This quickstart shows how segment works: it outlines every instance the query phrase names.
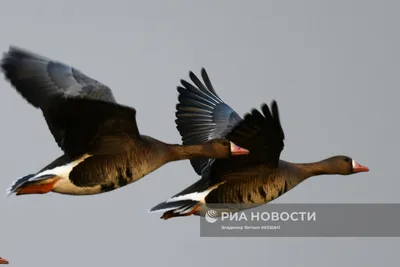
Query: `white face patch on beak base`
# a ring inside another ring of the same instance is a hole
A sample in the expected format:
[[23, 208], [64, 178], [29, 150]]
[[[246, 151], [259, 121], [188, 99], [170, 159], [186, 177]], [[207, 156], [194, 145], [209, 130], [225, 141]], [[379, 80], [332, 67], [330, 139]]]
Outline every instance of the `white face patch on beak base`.
[[361, 165], [362, 164], [357, 163], [356, 161], [352, 160], [352, 168], [354, 173], [361, 172], [368, 172], [369, 170], [369, 168]]
[[230, 146], [232, 155], [246, 155], [250, 152], [246, 149], [242, 148], [238, 146], [232, 142], [230, 142]]

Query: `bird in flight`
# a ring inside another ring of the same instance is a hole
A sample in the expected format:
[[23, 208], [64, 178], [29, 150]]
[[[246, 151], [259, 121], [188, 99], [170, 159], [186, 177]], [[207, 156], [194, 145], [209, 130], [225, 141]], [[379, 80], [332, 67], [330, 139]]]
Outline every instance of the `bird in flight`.
[[199, 180], [176, 195], [152, 208], [149, 212], [165, 211], [161, 218], [168, 219], [173, 217], [195, 215], [204, 216], [210, 205], [214, 211], [237, 211], [255, 207], [269, 202], [279, 197], [310, 177], [327, 174], [349, 175], [370, 170], [347, 156], [339, 155], [311, 163], [293, 163], [279, 159], [284, 146], [285, 135], [281, 125], [277, 102], [273, 100], [270, 106], [263, 104], [260, 110], [254, 109], [242, 118], [218, 96], [205, 69], [201, 72], [204, 83], [190, 71], [190, 78], [194, 84], [181, 80], [182, 86], [177, 87], [179, 94], [176, 115], [177, 128], [182, 138], [183, 144], [187, 145], [216, 138], [225, 138], [250, 151], [249, 155], [245, 157], [232, 157], [224, 159], [192, 159], [191, 163], [196, 173], [201, 176]]
[[[38, 172], [27, 175], [15, 181], [6, 192], [10, 194], [22, 195], [31, 194], [44, 194], [50, 192], [73, 195], [86, 195], [97, 194], [114, 190], [136, 181], [169, 162], [203, 157], [210, 158], [224, 158], [245, 155], [250, 152], [223, 138], [214, 139], [203, 143], [188, 145], [168, 144], [145, 135], [140, 134], [136, 122], [136, 109], [126, 106], [117, 104], [112, 92], [108, 87], [84, 74], [75, 68], [68, 65], [45, 57], [23, 49], [12, 46], [3, 56], [1, 62], [1, 68], [6, 78], [28, 103], [41, 110], [46, 121], [49, 129], [59, 147], [63, 150], [64, 154]], [[150, 106], [153, 100], [149, 99]]]

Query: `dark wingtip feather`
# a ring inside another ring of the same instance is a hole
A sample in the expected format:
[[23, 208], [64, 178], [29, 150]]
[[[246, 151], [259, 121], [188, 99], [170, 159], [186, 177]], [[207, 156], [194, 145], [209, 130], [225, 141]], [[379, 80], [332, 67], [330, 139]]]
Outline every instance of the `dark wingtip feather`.
[[3, 53], [3, 58], [7, 58], [8, 60], [12, 59], [17, 60], [29, 59], [33, 59], [41, 61], [50, 61], [50, 59], [46, 57], [33, 52], [28, 50], [14, 45], [10, 45], [8, 51]]
[[[211, 83], [207, 72], [205, 68], [203, 66], [201, 70], [201, 75], [206, 84], [209, 83], [211, 86]], [[208, 85], [207, 86], [208, 88]]]
[[269, 107], [265, 102], [261, 106], [261, 110], [253, 109], [245, 115], [243, 121], [241, 122], [228, 134], [227, 139], [242, 147], [250, 150], [250, 154], [260, 159], [264, 162], [269, 162], [274, 165], [276, 165], [278, 161], [280, 153], [284, 146], [283, 142], [284, 138], [284, 134], [279, 120], [279, 116], [276, 101], [273, 101]]
[[189, 83], [185, 80], [183, 79], [180, 79], [180, 82], [183, 87], [187, 87], [185, 86]]
[[279, 111], [277, 102], [274, 99], [271, 104], [272, 115], [276, 118], [279, 119]]
[[201, 71], [201, 75], [204, 82], [209, 91], [213, 93], [214, 95], [218, 96], [212, 84], [208, 74], [205, 68], [203, 67]]
[[185, 93], [183, 92], [187, 90], [185, 88], [181, 86], [177, 86], [177, 92], [180, 94]]
[[[272, 114], [275, 119], [277, 124], [278, 124], [279, 128], [282, 129], [280, 118], [279, 110], [277, 102], [274, 99], [271, 104], [271, 106]], [[285, 138], [285, 135], [283, 129], [281, 132], [282, 140], [286, 139]]]
[[193, 81], [195, 79], [199, 80], [198, 79], [197, 76], [191, 71], [189, 71], [189, 78]]
[[[273, 116], [269, 107], [266, 103], [263, 103], [261, 106], [261, 110], [264, 115], [265, 118], [271, 120], [273, 119]], [[259, 114], [262, 116], [260, 112]]]

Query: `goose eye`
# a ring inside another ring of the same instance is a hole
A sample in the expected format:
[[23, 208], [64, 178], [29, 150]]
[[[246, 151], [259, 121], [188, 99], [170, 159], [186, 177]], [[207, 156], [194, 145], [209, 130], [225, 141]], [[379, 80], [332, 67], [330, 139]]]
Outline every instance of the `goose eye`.
[[344, 162], [349, 162], [351, 160], [348, 158], [343, 159], [346, 161]]

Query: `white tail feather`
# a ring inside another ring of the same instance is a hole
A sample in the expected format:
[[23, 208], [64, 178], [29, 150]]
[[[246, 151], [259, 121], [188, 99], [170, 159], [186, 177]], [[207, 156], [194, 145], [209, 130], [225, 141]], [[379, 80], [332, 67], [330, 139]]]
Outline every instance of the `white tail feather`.
[[167, 203], [180, 201], [183, 200], [190, 200], [204, 202], [205, 197], [215, 188], [211, 188], [207, 190], [202, 192], [196, 192], [183, 195], [181, 195], [174, 197], [171, 198], [166, 201]]
[[52, 177], [56, 176], [60, 178], [68, 179], [69, 178], [69, 174], [76, 165], [77, 165], [87, 158], [91, 156], [92, 155], [86, 154], [74, 161], [64, 165], [58, 166], [52, 169], [48, 169], [38, 173], [34, 175], [28, 175], [21, 178], [17, 180], [13, 183], [11, 185], [6, 191], [6, 195], [8, 196], [14, 193], [22, 186], [26, 183], [28, 182], [39, 181]]

